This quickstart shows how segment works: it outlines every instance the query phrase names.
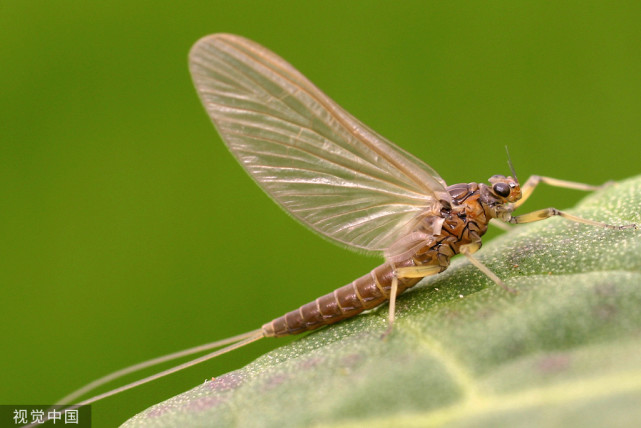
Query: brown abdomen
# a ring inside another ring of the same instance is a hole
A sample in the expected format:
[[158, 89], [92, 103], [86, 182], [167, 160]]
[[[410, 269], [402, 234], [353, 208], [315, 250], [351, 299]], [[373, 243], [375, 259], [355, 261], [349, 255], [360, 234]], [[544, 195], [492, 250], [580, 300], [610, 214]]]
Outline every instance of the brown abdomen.
[[[297, 334], [331, 324], [353, 316], [365, 310], [373, 308], [389, 299], [393, 275], [393, 270], [390, 264], [384, 263], [367, 274], [344, 286], [272, 321], [262, 326], [265, 337], [276, 337]], [[422, 278], [399, 278], [397, 295], [416, 284]], [[400, 263], [396, 263], [396, 267], [414, 266], [412, 259]]]

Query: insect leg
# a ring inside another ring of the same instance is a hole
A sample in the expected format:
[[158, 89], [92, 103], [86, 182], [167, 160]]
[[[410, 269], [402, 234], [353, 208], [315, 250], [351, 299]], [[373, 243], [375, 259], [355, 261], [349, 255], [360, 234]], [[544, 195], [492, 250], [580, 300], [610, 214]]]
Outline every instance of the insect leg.
[[555, 216], [559, 216], [575, 222], [611, 229], [619, 230], [630, 229], [637, 229], [638, 227], [636, 223], [618, 226], [616, 225], [612, 225], [602, 222], [586, 219], [572, 215], [554, 208], [546, 208], [529, 213], [511, 217], [508, 221], [509, 223], [516, 224], [533, 222], [543, 220]]
[[388, 327], [383, 335], [383, 338], [387, 336], [392, 330], [395, 319], [395, 303], [398, 291], [398, 282], [399, 278], [421, 278], [439, 273], [443, 268], [439, 265], [426, 265], [422, 266], [402, 267], [395, 268], [395, 274], [392, 281], [389, 299]]
[[521, 187], [522, 196], [520, 200], [514, 203], [514, 207], [516, 208], [523, 204], [530, 196], [538, 184], [543, 183], [551, 186], [586, 191], [593, 191], [601, 189], [609, 183], [599, 186], [595, 186], [586, 184], [563, 180], [537, 175], [531, 175], [528, 179]]
[[461, 254], [465, 255], [470, 262], [478, 269], [489, 278], [498, 285], [507, 291], [512, 293], [516, 293], [516, 290], [508, 286], [495, 274], [486, 266], [475, 257], [472, 254], [477, 251], [480, 247], [480, 243], [469, 243], [471, 244], [462, 245], [459, 250]]
[[395, 275], [392, 280], [389, 302], [388, 325], [388, 330], [391, 330], [395, 319], [395, 303], [397, 295], [398, 289], [398, 277]]
[[499, 228], [505, 231], [510, 231], [512, 230], [512, 226], [500, 220], [496, 219], [491, 219], [490, 224]]
[[442, 269], [442, 265], [424, 265], [420, 266], [403, 267], [396, 268], [396, 274], [398, 278], [421, 278], [439, 273]]
[[398, 287], [398, 278], [421, 278], [439, 273], [443, 268], [439, 265], [425, 265], [423, 266], [401, 267], [395, 270], [396, 273], [392, 280], [391, 290], [389, 300], [389, 320], [390, 328], [393, 323], [395, 318], [395, 303]]

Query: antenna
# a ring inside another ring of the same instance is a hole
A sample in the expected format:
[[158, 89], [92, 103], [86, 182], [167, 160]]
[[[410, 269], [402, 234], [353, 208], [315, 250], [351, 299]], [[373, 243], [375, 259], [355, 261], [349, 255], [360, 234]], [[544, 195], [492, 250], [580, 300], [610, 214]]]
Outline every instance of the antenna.
[[519, 183], [514, 167], [512, 163], [508, 148], [507, 144], [505, 147], [505, 148], [507, 156], [508, 162], [513, 178]]

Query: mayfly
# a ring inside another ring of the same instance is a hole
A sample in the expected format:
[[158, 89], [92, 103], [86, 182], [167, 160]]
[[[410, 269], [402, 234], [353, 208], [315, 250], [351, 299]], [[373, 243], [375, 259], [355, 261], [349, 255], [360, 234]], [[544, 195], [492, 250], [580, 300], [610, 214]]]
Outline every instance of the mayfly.
[[189, 58], [193, 81], [206, 110], [227, 147], [258, 185], [288, 213], [310, 229], [337, 244], [350, 249], [384, 256], [385, 262], [354, 281], [265, 324], [259, 329], [241, 335], [137, 364], [96, 380], [61, 400], [67, 403], [105, 383], [135, 371], [184, 356], [226, 346], [192, 361], [83, 401], [87, 404], [225, 353], [262, 338], [297, 334], [341, 321], [389, 301], [389, 327], [394, 321], [396, 296], [426, 277], [445, 271], [453, 255], [462, 254], [495, 283], [509, 291], [513, 291], [474, 256], [491, 219], [513, 224], [533, 222], [557, 216], [576, 222], [611, 229], [637, 228], [635, 224], [617, 226], [577, 217], [554, 208], [548, 208], [517, 216], [511, 213], [525, 202], [539, 183], [587, 191], [595, 190], [599, 187], [534, 175], [521, 186], [510, 161], [511, 176], [493, 175], [488, 183], [464, 183], [447, 186], [444, 180], [428, 165], [379, 135], [341, 108], [287, 62], [267, 49], [243, 37], [227, 34], [216, 34], [200, 39], [192, 49]]

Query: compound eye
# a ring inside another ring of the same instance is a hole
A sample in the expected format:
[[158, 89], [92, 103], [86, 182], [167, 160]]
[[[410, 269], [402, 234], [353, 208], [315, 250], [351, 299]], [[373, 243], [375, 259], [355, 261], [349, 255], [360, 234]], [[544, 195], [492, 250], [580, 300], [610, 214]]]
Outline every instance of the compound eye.
[[506, 183], [497, 183], [493, 185], [493, 190], [497, 195], [502, 197], [506, 197], [510, 195], [510, 188], [508, 184]]

